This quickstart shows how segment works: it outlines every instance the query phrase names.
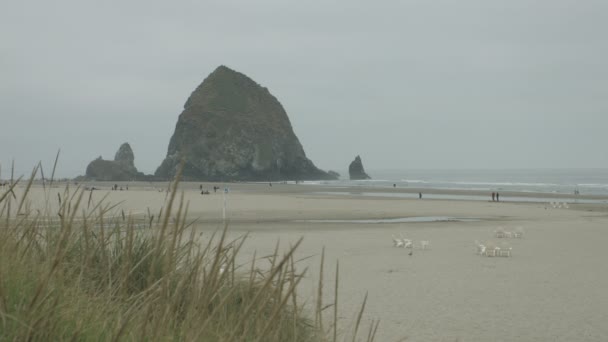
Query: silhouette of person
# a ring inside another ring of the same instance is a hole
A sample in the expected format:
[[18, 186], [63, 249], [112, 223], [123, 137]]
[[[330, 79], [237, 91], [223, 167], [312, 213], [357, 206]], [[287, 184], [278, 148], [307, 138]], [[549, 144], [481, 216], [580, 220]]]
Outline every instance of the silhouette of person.
[[491, 195], [492, 197], [492, 201], [495, 201], [495, 197], [496, 195], [493, 191]]
[[496, 192], [496, 201], [499, 201], [499, 194], [500, 193]]
[[422, 194], [423, 193], [419, 192], [419, 199], [422, 199]]

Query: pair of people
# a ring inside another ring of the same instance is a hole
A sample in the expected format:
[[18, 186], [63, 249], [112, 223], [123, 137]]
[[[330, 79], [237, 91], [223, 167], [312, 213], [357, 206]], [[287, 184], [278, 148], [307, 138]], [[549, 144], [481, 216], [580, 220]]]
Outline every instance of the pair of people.
[[499, 201], [499, 193], [497, 192], [492, 192], [492, 201]]

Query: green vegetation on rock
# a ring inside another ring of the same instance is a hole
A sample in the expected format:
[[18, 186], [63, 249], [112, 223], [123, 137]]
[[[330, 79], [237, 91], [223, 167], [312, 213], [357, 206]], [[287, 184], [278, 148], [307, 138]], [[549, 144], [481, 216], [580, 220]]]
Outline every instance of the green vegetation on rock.
[[194, 180], [290, 180], [335, 179], [335, 175], [320, 170], [308, 159], [298, 139], [294, 133], [287, 114], [277, 99], [265, 88], [243, 74], [230, 69], [222, 65], [213, 72], [195, 89], [186, 102], [183, 111], [180, 115], [173, 135], [170, 141], [166, 158], [154, 173], [158, 178], [167, 179], [175, 175], [178, 166], [183, 158], [185, 163], [184, 174], [185, 179]]

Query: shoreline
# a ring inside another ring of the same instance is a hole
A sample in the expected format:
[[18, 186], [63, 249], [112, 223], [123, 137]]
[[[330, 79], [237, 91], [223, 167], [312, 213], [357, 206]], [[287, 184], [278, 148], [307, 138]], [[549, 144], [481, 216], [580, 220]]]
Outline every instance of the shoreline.
[[[300, 184], [273, 182], [271, 187], [269, 183], [251, 182], [201, 182], [181, 181], [180, 188], [186, 190], [196, 190], [201, 185], [212, 192], [213, 186], [220, 186], [219, 194], [225, 185], [232, 191], [247, 192], [266, 192], [269, 188], [274, 193], [338, 193], [347, 192], [355, 195], [359, 193], [404, 194], [418, 195], [417, 193], [439, 195], [474, 196], [486, 197], [491, 200], [491, 192], [498, 192], [502, 198], [518, 197], [525, 198], [531, 198], [597, 200], [608, 200], [608, 195], [563, 193], [530, 191], [514, 191], [510, 190], [498, 191], [487, 190], [409, 187], [378, 187], [358, 185], [348, 185], [340, 186], [336, 185]], [[109, 190], [115, 184], [124, 189], [129, 185], [132, 189], [153, 188], [161, 190], [167, 189], [170, 182], [166, 181], [160, 182], [132, 181], [97, 181], [77, 182], [71, 181], [69, 182], [53, 182], [53, 188], [63, 188], [68, 183], [72, 189], [76, 186], [95, 187], [98, 191]], [[33, 186], [43, 187], [42, 181], [35, 180]], [[26, 184], [28, 180], [21, 180], [20, 186]], [[48, 180], [45, 185], [48, 187]]]

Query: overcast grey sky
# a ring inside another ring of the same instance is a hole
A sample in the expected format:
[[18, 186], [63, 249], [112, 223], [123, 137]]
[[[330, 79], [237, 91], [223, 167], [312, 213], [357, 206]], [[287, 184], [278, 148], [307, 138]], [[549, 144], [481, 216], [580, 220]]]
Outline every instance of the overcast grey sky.
[[178, 117], [188, 96], [201, 81], [221, 63], [245, 74], [270, 90], [281, 101], [309, 158], [321, 169], [345, 170], [355, 155], [360, 154], [367, 169], [432, 168], [529, 168], [608, 167], [608, 0], [522, 0], [300, 1], [24, 1], [3, 0], [0, 9], [0, 157], [4, 179], [12, 157], [16, 160], [18, 173], [26, 173], [40, 159], [49, 169], [58, 147], [62, 149], [60, 176], [83, 175], [88, 162], [100, 155], [110, 160], [122, 142], [131, 142], [139, 170], [151, 174], [164, 158]]

